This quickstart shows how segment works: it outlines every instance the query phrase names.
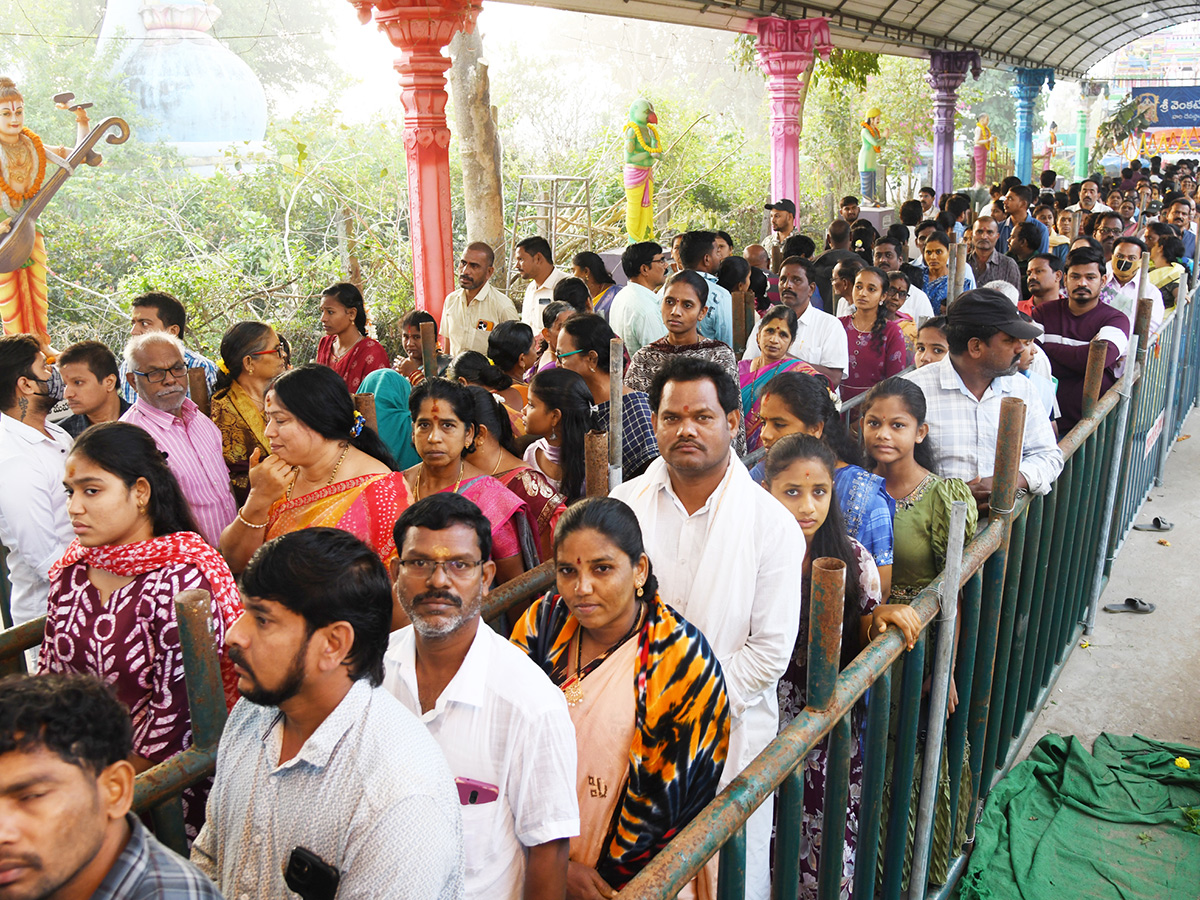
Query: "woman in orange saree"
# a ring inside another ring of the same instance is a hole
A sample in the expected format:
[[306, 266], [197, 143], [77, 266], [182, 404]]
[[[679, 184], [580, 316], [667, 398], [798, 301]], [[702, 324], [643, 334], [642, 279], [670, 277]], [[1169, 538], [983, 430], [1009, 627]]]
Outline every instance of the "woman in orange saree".
[[236, 519], [222, 534], [221, 550], [233, 571], [240, 572], [260, 545], [280, 535], [315, 526], [335, 527], [351, 532], [371, 546], [386, 564], [397, 553], [391, 531], [400, 513], [411, 503], [410, 491], [385, 446], [357, 412], [343, 380], [331, 369], [318, 365], [304, 365], [283, 374], [273, 382], [266, 396], [266, 433], [272, 452], [264, 460], [256, 449], [250, 459], [249, 494]]

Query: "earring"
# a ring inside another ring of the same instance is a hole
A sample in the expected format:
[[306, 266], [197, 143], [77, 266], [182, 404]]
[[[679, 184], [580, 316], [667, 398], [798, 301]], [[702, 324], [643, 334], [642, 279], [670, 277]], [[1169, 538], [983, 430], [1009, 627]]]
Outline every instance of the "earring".
[[556, 431], [552, 430], [552, 431], [548, 437], [548, 440], [552, 441], [557, 440], [557, 436]]
[[638, 598], [642, 598], [644, 594], [644, 587], [639, 584], [636, 591], [636, 595]]

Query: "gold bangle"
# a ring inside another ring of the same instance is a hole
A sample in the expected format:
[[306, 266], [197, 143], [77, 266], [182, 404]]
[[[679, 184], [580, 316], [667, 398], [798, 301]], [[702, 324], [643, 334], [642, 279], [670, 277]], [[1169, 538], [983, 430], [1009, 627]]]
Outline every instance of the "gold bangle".
[[239, 509], [236, 516], [237, 520], [250, 529], [259, 530], [266, 528], [270, 521], [257, 525], [250, 522], [243, 517], [241, 508]]

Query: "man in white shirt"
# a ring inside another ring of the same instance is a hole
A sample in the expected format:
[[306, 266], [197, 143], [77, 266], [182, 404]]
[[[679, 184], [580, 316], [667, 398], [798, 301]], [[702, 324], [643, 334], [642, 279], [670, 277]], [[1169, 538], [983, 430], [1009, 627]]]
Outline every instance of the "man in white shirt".
[[8, 550], [12, 624], [20, 624], [46, 614], [49, 594], [49, 569], [61, 556], [74, 537], [62, 484], [66, 458], [73, 440], [63, 429], [45, 420], [54, 403], [48, 392], [50, 373], [38, 340], [30, 334], [0, 336], [0, 541]]
[[621, 337], [631, 357], [642, 347], [666, 336], [667, 331], [662, 319], [660, 299], [656, 293], [666, 280], [667, 265], [664, 249], [654, 241], [632, 243], [622, 252], [621, 263], [628, 282], [615, 296], [609, 310], [609, 322], [614, 333]]
[[531, 236], [518, 242], [515, 252], [516, 269], [521, 278], [528, 280], [523, 297], [521, 319], [538, 333], [542, 328], [542, 309], [553, 300], [554, 286], [569, 276], [554, 267], [553, 256], [549, 243], [541, 236]]
[[[808, 363], [827, 378], [835, 390], [844, 376], [848, 365], [848, 345], [844, 328], [836, 318], [815, 308], [810, 302], [815, 288], [815, 270], [811, 261], [798, 257], [785, 259], [780, 268], [779, 284], [781, 304], [791, 307], [798, 317], [798, 333], [789, 350], [789, 354]], [[751, 360], [759, 355], [756, 324], [754, 332], [748, 340], [743, 359]]]
[[1063, 468], [1063, 458], [1036, 387], [1017, 372], [1025, 342], [1042, 335], [1042, 327], [1022, 319], [1013, 303], [996, 290], [978, 289], [964, 292], [948, 309], [946, 331], [949, 355], [904, 376], [920, 386], [927, 400], [927, 422], [940, 476], [966, 480], [982, 512], [987, 510], [993, 485], [996, 445], [1002, 400], [1007, 396], [1019, 397], [1027, 406], [1018, 489], [1046, 495]]
[[904, 247], [902, 242], [896, 238], [884, 236], [876, 241], [873, 248], [874, 265], [882, 269], [890, 275], [895, 272], [902, 272], [909, 281], [907, 297], [897, 311], [909, 316], [916, 324], [933, 315], [932, 306], [928, 297], [921, 288], [911, 282], [919, 273], [915, 271], [905, 272], [902, 265], [904, 260]]
[[[1133, 335], [1137, 317], [1139, 270], [1141, 255], [1147, 249], [1144, 241], [1135, 237], [1122, 237], [1115, 240], [1110, 261], [1106, 265], [1105, 281], [1101, 288], [1100, 300], [1122, 311], [1129, 320], [1129, 334]], [[1150, 337], [1156, 334], [1161, 330], [1165, 317], [1165, 306], [1160, 290], [1147, 280], [1144, 295], [1152, 300], [1152, 308], [1150, 324]]]
[[485, 242], [472, 242], [465, 250], [460, 260], [458, 272], [460, 288], [447, 296], [443, 307], [441, 332], [448, 343], [447, 352], [452, 356], [467, 350], [473, 350], [487, 355], [488, 339], [490, 333], [498, 323], [518, 318], [511, 300], [490, 282], [494, 272], [494, 250]]
[[1096, 180], [1089, 178], [1081, 183], [1078, 203], [1068, 206], [1067, 210], [1071, 212], [1082, 211], [1086, 215], [1095, 212], [1111, 212], [1112, 208], [1099, 201], [1100, 186]]
[[[660, 455], [644, 474], [617, 487], [610, 495], [627, 503], [638, 517], [664, 600], [700, 629], [721, 661], [733, 718], [728, 756], [721, 783], [723, 789], [778, 733], [777, 680], [786, 670], [796, 639], [801, 605], [801, 566], [806, 542], [798, 524], [782, 505], [755, 484], [729, 447], [739, 424], [737, 387], [719, 363], [680, 355], [657, 372], [651, 384], [650, 399]], [[747, 821], [746, 898], [765, 900], [769, 891], [769, 851], [773, 805], [769, 797]]]
[[311, 885], [346, 898], [402, 897], [408, 900], [459, 900], [463, 895], [463, 828], [453, 778], [439, 747], [420, 722], [381, 686], [392, 615], [391, 585], [382, 562], [370, 547], [347, 531], [315, 526], [282, 536], [258, 549], [241, 576], [245, 612], [226, 633], [226, 648], [243, 698], [232, 710], [222, 734], [205, 824], [191, 849], [191, 860], [230, 898], [279, 898], [293, 895], [297, 867], [308, 871]]
[[929, 220], [935, 219], [939, 211], [936, 204], [936, 192], [931, 186], [922, 186], [919, 191], [918, 198], [921, 204], [922, 210], [922, 219]]
[[399, 558], [392, 560], [393, 596], [413, 624], [393, 633], [385, 660], [384, 687], [423, 722], [444, 753], [458, 785], [464, 825], [465, 896], [471, 900], [563, 900], [567, 883], [569, 839], [579, 834], [575, 732], [563, 694], [528, 656], [482, 621], [480, 613], [485, 590], [495, 574], [490, 523], [475, 504], [454, 492], [429, 496], [405, 510], [393, 528]]

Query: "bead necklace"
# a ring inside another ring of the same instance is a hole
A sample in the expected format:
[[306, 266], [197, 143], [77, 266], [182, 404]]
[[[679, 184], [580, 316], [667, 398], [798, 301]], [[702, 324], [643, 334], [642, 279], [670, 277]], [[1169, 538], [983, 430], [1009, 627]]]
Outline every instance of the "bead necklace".
[[[325, 486], [332, 485], [342, 463], [348, 452], [350, 445], [347, 443], [337, 461]], [[292, 481], [288, 486], [286, 493], [286, 499], [290, 500], [297, 478]]]

